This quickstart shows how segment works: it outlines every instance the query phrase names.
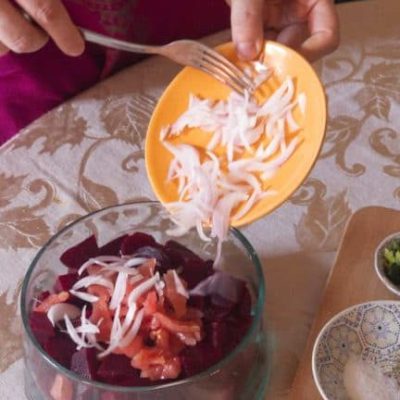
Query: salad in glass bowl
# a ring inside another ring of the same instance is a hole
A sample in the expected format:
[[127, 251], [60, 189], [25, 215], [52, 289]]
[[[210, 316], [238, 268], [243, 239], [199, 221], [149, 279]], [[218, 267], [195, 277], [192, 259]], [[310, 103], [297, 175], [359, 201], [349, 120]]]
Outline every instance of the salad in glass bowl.
[[110, 207], [85, 216], [56, 234], [37, 254], [24, 280], [21, 303], [25, 337], [25, 390], [28, 398], [34, 400], [121, 400], [125, 399], [198, 400], [207, 398], [211, 400], [258, 399], [263, 395], [267, 382], [269, 361], [262, 318], [264, 302], [264, 280], [260, 263], [253, 248], [239, 231], [232, 229], [223, 245], [220, 262], [215, 266], [216, 243], [201, 241], [195, 229], [178, 238], [168, 236], [174, 224], [159, 203], [143, 202]]

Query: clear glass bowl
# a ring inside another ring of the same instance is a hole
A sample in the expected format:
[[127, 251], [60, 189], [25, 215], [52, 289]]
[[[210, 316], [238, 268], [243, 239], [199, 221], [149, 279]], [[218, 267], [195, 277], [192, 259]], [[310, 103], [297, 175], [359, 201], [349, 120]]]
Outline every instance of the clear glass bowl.
[[[262, 315], [263, 315], [265, 291], [263, 274], [259, 259], [247, 239], [236, 228], [230, 231], [228, 241], [224, 243], [221, 268], [231, 274], [247, 281], [253, 298], [253, 322], [247, 334], [236, 348], [217, 364], [197, 375], [170, 383], [155, 386], [139, 387], [127, 387], [111, 385], [84, 379], [59, 364], [42, 349], [31, 331], [28, 320], [35, 296], [53, 287], [56, 277], [66, 271], [60, 260], [61, 253], [95, 233], [99, 246], [121, 235], [130, 232], [140, 231], [153, 235], [161, 244], [170, 239], [165, 232], [173, 225], [162, 206], [154, 201], [113, 206], [90, 214], [78, 220], [58, 233], [38, 252], [27, 273], [23, 285], [21, 299], [21, 311], [24, 329], [25, 367], [25, 393], [29, 400], [56, 400], [49, 391], [56, 378], [70, 381], [68, 385], [73, 387], [73, 400], [80, 400], [248, 400], [262, 399], [267, 385], [270, 364], [266, 338]], [[205, 258], [214, 258], [217, 244], [202, 242], [195, 231], [175, 239], [199, 255]]]

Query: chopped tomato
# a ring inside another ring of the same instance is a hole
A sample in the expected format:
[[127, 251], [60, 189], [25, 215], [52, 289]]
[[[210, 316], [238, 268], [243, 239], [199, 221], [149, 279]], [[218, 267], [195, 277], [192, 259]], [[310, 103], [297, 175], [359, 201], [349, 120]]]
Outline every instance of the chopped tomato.
[[95, 285], [92, 285], [88, 286], [87, 291], [88, 293], [96, 296], [100, 298], [99, 299], [105, 302], [107, 302], [110, 300], [111, 296], [107, 288], [103, 286], [94, 284]]
[[70, 296], [68, 292], [64, 291], [61, 292], [56, 294], [51, 294], [47, 297], [39, 304], [35, 307], [34, 307], [33, 311], [47, 313], [50, 308], [53, 305], [66, 302], [69, 298]]
[[101, 320], [99, 327], [99, 332], [97, 335], [97, 340], [105, 342], [109, 340], [110, 335], [112, 326], [112, 319], [110, 311], [107, 304], [104, 300], [101, 299], [93, 304], [92, 313], [90, 317], [90, 322], [97, 324]]
[[143, 358], [150, 357], [145, 361], [149, 362], [146, 364], [142, 364], [141, 373], [141, 378], [148, 378], [151, 380], [169, 379], [173, 379], [177, 378], [180, 374], [182, 369], [181, 364], [179, 357], [175, 357], [166, 355], [160, 357], [156, 357], [152, 358], [151, 354], [143, 352]]
[[180, 321], [169, 317], [159, 312], [154, 314], [154, 316], [160, 323], [163, 327], [173, 333], [192, 333], [196, 334], [196, 333], [200, 334], [201, 327], [199, 322], [189, 321]]
[[167, 350], [170, 350], [170, 336], [171, 336], [167, 330], [162, 328], [158, 328], [160, 329], [154, 330], [150, 333], [150, 338], [155, 341], [155, 345], [158, 349], [159, 348]]
[[142, 370], [147, 368], [152, 365], [163, 365], [166, 361], [166, 355], [164, 350], [153, 347], [144, 347], [132, 358], [131, 365], [135, 368]]
[[165, 296], [173, 308], [175, 314], [177, 318], [183, 317], [186, 313], [186, 308], [187, 298], [178, 293], [175, 282], [174, 275], [172, 269], [166, 273], [163, 277], [165, 284], [164, 292]]
[[154, 290], [149, 292], [148, 292], [144, 301], [143, 304], [145, 314], [150, 315], [154, 314], [157, 310], [157, 305], [158, 299], [157, 294]]
[[143, 277], [147, 279], [151, 278], [154, 274], [156, 265], [156, 260], [153, 258], [146, 261], [141, 265], [137, 268], [137, 270]]
[[116, 354], [121, 354], [125, 355], [130, 358], [132, 358], [142, 349], [144, 345], [143, 342], [143, 338], [139, 335], [135, 337], [130, 344], [123, 348], [119, 347], [113, 351]]

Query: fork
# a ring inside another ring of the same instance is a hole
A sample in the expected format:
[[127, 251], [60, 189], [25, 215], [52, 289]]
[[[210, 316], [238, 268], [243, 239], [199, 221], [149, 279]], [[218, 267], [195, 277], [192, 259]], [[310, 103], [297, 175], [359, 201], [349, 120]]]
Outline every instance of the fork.
[[150, 54], [156, 54], [164, 56], [184, 66], [190, 66], [201, 70], [206, 73], [211, 75], [224, 84], [228, 86], [233, 90], [243, 96], [247, 92], [252, 93], [254, 89], [254, 85], [250, 77], [216, 51], [206, 46], [199, 42], [191, 40], [178, 40], [162, 46], [157, 46], [143, 45], [112, 38], [86, 29], [80, 28], [83, 36], [87, 41], [116, 49], [122, 50], [135, 53]]

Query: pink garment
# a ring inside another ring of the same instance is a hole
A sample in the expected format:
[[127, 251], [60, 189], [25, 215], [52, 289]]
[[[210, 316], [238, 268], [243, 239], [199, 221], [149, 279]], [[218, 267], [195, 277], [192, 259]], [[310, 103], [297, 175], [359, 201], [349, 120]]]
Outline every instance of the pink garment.
[[[66, 56], [50, 40], [47, 45], [36, 53], [24, 54], [16, 54], [10, 53], [0, 58], [0, 144], [6, 141], [21, 129], [47, 111], [83, 90], [93, 85], [101, 79], [130, 64], [139, 60], [141, 56], [116, 51], [88, 43], [84, 54], [76, 58]], [[65, 5], [75, 23], [79, 26], [86, 27], [111, 36], [147, 44], [162, 44], [180, 38], [199, 38], [227, 27], [229, 23], [229, 11], [224, 0], [64, 0]]]

